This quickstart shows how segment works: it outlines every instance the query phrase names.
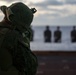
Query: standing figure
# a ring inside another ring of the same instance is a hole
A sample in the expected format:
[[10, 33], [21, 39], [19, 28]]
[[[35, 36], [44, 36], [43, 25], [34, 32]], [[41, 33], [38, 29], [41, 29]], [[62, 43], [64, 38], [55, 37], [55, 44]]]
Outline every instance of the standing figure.
[[[34, 55], [30, 49], [30, 33], [31, 35], [30, 25], [33, 19], [33, 16], [35, 15], [33, 15], [36, 11], [36, 9], [34, 8], [31, 9], [24, 4], [20, 2], [16, 3], [15, 3], [9, 6], [10, 7], [5, 6], [1, 6], [0, 8], [4, 14], [5, 16], [3, 20], [3, 21], [0, 22], [0, 75], [36, 75], [37, 67], [37, 57]], [[26, 32], [28, 33], [25, 33]]]
[[54, 33], [54, 42], [61, 42], [61, 38], [62, 34], [61, 35], [60, 27], [58, 26], [56, 31]]
[[32, 32], [30, 41], [34, 41], [34, 31], [31, 26], [31, 34]]
[[51, 37], [52, 33], [51, 35], [51, 29], [50, 31], [49, 26], [46, 26], [46, 30], [44, 32], [44, 41], [47, 42], [51, 42]]
[[73, 26], [73, 30], [71, 32], [71, 42], [76, 42], [76, 31], [75, 26]]

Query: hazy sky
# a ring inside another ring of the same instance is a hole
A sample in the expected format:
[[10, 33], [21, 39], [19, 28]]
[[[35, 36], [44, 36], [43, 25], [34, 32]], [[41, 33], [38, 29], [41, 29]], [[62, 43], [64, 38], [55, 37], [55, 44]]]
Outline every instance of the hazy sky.
[[[3, 5], [7, 5], [8, 6], [13, 3], [16, 2], [20, 2], [20, 1], [25, 3], [25, 4], [29, 6], [29, 8], [31, 8], [35, 7], [37, 9], [37, 13], [35, 14], [34, 19], [32, 23], [32, 25], [35, 25], [33, 26], [38, 25], [76, 25], [76, 0], [0, 0], [0, 6]], [[0, 20], [2, 20], [3, 16], [2, 12], [0, 10]]]

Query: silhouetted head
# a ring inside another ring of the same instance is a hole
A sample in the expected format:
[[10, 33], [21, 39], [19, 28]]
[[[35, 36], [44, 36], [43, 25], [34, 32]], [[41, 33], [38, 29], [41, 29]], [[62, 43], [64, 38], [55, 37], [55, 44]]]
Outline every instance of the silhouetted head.
[[57, 30], [60, 30], [60, 26], [57, 26]]
[[49, 30], [49, 26], [46, 26], [46, 29]]
[[5, 17], [15, 25], [16, 25], [17, 28], [21, 30], [24, 30], [22, 29], [20, 28], [27, 28], [27, 30], [30, 26], [33, 20], [33, 16], [35, 15], [33, 15], [37, 10], [35, 8], [31, 8], [31, 9], [26, 5], [24, 3], [18, 2], [16, 3], [14, 3], [8, 7], [6, 6], [1, 6], [1, 9], [5, 15]]
[[76, 27], [74, 26], [73, 25], [73, 29], [74, 31]]

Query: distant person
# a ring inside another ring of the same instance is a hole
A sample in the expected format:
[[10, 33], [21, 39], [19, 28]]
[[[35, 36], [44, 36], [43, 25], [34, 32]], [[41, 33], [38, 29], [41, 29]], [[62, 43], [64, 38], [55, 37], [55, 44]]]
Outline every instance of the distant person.
[[76, 28], [75, 30], [76, 27], [74, 26], [73, 25], [73, 30], [71, 32], [71, 42], [76, 42]]
[[32, 32], [30, 41], [34, 41], [34, 31], [31, 26], [31, 34]]
[[50, 31], [49, 26], [46, 26], [46, 30], [44, 32], [44, 41], [47, 42], [51, 42], [51, 29]]
[[58, 26], [56, 31], [54, 33], [54, 42], [61, 42], [61, 34], [62, 36], [60, 29], [60, 27]]

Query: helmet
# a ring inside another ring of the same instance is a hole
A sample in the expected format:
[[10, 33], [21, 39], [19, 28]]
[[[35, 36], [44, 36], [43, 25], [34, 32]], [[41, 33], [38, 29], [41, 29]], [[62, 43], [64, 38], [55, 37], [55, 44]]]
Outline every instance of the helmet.
[[8, 20], [10, 21], [18, 27], [18, 26], [21, 27], [22, 26], [28, 28], [30, 25], [33, 19], [33, 13], [37, 12], [36, 11], [36, 9], [34, 8], [31, 9], [24, 4], [20, 2], [16, 3], [14, 3], [8, 7], [6, 8], [6, 6], [4, 6], [4, 11], [1, 7], [1, 9], [3, 12], [4, 14], [5, 8], [6, 10], [5, 16], [6, 15]]

